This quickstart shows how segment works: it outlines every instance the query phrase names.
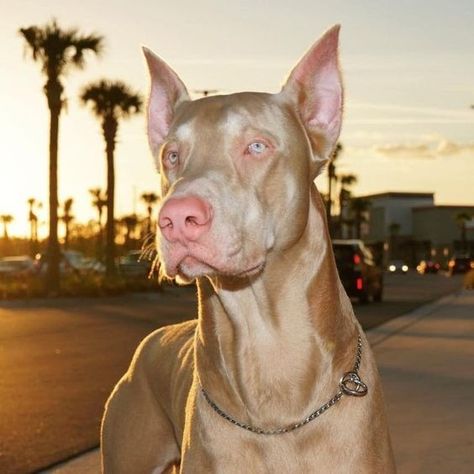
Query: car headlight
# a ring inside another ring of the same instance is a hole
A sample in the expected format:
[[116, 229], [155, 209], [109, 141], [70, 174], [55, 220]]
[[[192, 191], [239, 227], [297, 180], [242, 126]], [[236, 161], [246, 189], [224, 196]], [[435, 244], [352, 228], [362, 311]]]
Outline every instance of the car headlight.
[[389, 267], [389, 271], [394, 272], [396, 271], [396, 266], [394, 265], [390, 265]]
[[407, 272], [408, 270], [408, 266], [407, 265], [403, 265], [402, 267], [402, 271]]

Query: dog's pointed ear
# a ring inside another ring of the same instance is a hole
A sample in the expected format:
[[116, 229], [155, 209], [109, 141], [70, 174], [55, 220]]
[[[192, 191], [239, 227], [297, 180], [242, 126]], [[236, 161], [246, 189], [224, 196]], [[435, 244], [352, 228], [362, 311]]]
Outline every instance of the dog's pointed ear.
[[340, 133], [342, 117], [343, 91], [341, 75], [338, 60], [338, 41], [340, 25], [335, 25], [324, 34], [307, 52], [291, 72], [287, 81], [282, 90], [282, 94], [288, 95], [295, 105], [298, 113], [306, 130], [310, 140], [315, 161], [321, 164], [330, 159]]
[[148, 135], [150, 147], [153, 154], [155, 156], [168, 133], [176, 108], [184, 101], [190, 100], [186, 87], [174, 71], [160, 58], [149, 49], [143, 46], [143, 52], [145, 56], [150, 74], [151, 84], [148, 106], [147, 123]]

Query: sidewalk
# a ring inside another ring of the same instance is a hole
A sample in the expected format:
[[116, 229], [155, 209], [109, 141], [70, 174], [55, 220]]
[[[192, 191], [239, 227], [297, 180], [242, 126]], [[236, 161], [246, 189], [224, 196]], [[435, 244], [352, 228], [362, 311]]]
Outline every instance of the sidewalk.
[[[465, 474], [471, 473], [474, 462], [474, 291], [463, 290], [417, 309], [411, 313], [390, 321], [368, 333], [369, 340], [374, 350], [383, 381], [394, 450], [399, 474], [444, 474], [448, 473]], [[97, 449], [53, 469], [42, 474], [97, 474], [101, 471]]]
[[391, 321], [382, 327], [374, 329], [368, 336], [374, 348], [378, 365], [382, 376], [394, 449], [399, 474], [444, 474], [448, 473], [465, 474], [473, 472], [474, 456], [474, 291], [465, 290], [420, 308], [409, 315]]

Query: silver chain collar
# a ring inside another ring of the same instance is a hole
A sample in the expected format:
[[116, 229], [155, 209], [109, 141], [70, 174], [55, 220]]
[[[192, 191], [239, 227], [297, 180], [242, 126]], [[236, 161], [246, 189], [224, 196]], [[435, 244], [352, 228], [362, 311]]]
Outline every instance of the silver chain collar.
[[338, 385], [339, 389], [335, 395], [327, 402], [313, 412], [303, 420], [297, 423], [292, 424], [282, 428], [267, 430], [239, 422], [224, 412], [216, 403], [212, 401], [205, 389], [201, 386], [201, 391], [208, 404], [220, 416], [236, 426], [256, 434], [267, 435], [274, 435], [286, 433], [293, 431], [307, 424], [321, 415], [327, 410], [336, 404], [345, 395], [361, 397], [366, 395], [368, 390], [367, 385], [362, 382], [358, 373], [360, 367], [362, 352], [362, 340], [359, 333], [358, 339], [356, 357], [355, 363], [352, 371], [346, 372], [341, 378]]

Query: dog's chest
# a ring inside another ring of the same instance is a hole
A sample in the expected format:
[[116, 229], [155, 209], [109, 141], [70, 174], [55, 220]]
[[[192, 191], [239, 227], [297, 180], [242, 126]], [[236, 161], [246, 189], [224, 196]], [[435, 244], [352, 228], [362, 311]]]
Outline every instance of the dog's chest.
[[[292, 433], [277, 435], [260, 435], [248, 432], [231, 424], [227, 420], [215, 418], [217, 414], [208, 412], [203, 417], [198, 416], [191, 436], [192, 442], [182, 453], [182, 473], [208, 472], [234, 474], [248, 473], [257, 474], [284, 473], [333, 473], [364, 472], [358, 470], [365, 462], [363, 453], [367, 451], [367, 447], [361, 438], [355, 447], [353, 441], [355, 434], [340, 420], [328, 413], [326, 420], [321, 419]], [[199, 422], [206, 422], [205, 427]], [[203, 470], [196, 470], [199, 465]], [[368, 469], [366, 473], [372, 472]]]

